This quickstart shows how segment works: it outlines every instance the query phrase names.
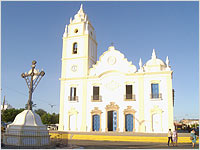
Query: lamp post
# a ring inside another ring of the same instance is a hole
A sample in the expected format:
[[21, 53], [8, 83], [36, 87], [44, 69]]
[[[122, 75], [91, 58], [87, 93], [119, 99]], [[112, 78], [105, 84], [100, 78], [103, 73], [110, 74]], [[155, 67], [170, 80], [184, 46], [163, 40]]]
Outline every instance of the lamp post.
[[35, 67], [37, 62], [34, 60], [33, 59], [31, 67], [33, 68], [27, 73], [26, 72], [21, 74], [22, 78], [24, 78], [26, 82], [29, 89], [29, 97], [27, 105], [28, 105], [28, 110], [32, 110], [32, 95], [35, 89], [39, 83], [41, 79], [45, 74], [45, 72], [43, 71], [39, 72], [39, 70], [36, 70]]

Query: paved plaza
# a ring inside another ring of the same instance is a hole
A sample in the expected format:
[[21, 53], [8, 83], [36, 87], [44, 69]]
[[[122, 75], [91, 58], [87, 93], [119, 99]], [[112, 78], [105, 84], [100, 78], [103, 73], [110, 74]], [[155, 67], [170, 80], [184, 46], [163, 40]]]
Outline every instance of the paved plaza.
[[[79, 140], [67, 140], [69, 141], [64, 141], [68, 143], [66, 143], [60, 142], [62, 143], [52, 143], [52, 145], [48, 147], [42, 148], [40, 149], [199, 149], [199, 144], [196, 145], [195, 148], [192, 148], [192, 144], [190, 143], [182, 143], [177, 145], [179, 146], [167, 146], [167, 143], [156, 143], [138, 142], [122, 142], [104, 141], [97, 141]], [[2, 149], [24, 149], [23, 147], [5, 146], [6, 147], [2, 147]], [[34, 147], [37, 148], [38, 150], [38, 147]], [[24, 148], [27, 149], [27, 148], [28, 147]], [[29, 148], [32, 149], [34, 148]]]
[[[72, 141], [68, 141], [69, 149], [70, 147], [70, 146], [75, 148], [84, 149], [192, 149], [192, 144], [190, 143], [186, 143], [178, 144], [178, 146], [177, 147], [173, 146], [167, 146], [167, 143], [156, 143], [138, 142], [120, 142], [102, 141], [76, 141], [70, 140]], [[199, 149], [199, 145], [196, 145], [195, 149]], [[61, 146], [60, 148], [62, 148]]]

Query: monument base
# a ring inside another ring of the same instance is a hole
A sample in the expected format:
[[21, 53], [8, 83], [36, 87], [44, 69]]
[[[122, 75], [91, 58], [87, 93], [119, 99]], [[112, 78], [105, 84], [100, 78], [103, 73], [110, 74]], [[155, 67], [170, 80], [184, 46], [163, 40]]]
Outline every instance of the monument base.
[[50, 136], [46, 126], [43, 125], [39, 116], [34, 112], [30, 110], [24, 110], [24, 111], [17, 115], [13, 123], [9, 125], [8, 126], [5, 133], [3, 138], [3, 142], [5, 145], [22, 146], [29, 146], [33, 147], [46, 146], [50, 144]]

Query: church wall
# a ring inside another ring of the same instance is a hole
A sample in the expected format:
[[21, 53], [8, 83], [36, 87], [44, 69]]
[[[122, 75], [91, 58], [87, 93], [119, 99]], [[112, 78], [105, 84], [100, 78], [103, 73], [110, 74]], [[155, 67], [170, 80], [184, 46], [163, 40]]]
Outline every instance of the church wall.
[[[171, 70], [169, 66], [169, 60], [166, 59], [166, 63], [156, 57], [155, 51], [154, 49], [150, 60], [145, 64], [143, 66], [140, 59], [138, 71], [132, 62], [127, 60], [123, 54], [113, 46], [110, 46], [107, 51], [100, 56], [99, 61], [97, 61], [97, 46], [96, 37], [94, 29], [90, 23], [81, 6], [81, 8], [75, 16], [73, 20], [71, 18], [69, 26], [65, 28], [65, 32], [63, 36], [63, 51], [62, 64], [61, 87], [60, 106], [61, 104], [60, 116], [61, 122], [60, 120], [59, 130], [70, 131], [69, 125], [73, 127], [73, 131], [85, 131], [89, 132], [92, 131], [92, 114], [98, 113], [100, 116], [100, 131], [107, 132], [107, 111], [118, 111], [118, 123], [117, 132], [125, 132], [125, 114], [133, 114], [133, 132], [167, 132], [169, 127], [173, 129], [172, 83], [171, 74]], [[155, 83], [159, 83], [159, 90], [162, 95], [162, 99], [156, 99], [152, 100], [150, 97], [151, 91], [151, 83]], [[92, 100], [93, 92], [93, 86], [100, 86], [100, 91], [99, 95], [103, 98], [99, 102]], [[78, 101], [69, 101], [68, 97], [70, 96], [70, 87], [77, 87], [76, 96], [78, 96]], [[125, 98], [126, 90], [126, 85], [132, 85], [132, 95], [135, 95], [135, 99]], [[73, 46], [74, 42], [77, 42], [77, 54], [72, 54]], [[69, 124], [69, 115], [71, 120], [72, 124]], [[79, 31], [76, 33], [76, 28]]]
[[[162, 132], [167, 132], [168, 130], [168, 122], [165, 120], [168, 119], [168, 109], [167, 88], [167, 84], [166, 75], [149, 75], [144, 78], [144, 96], [145, 94], [144, 101], [144, 106], [145, 114], [149, 114], [150, 115], [145, 115], [146, 127], [147, 132], [154, 132], [152, 131], [151, 116], [152, 118], [150, 111], [156, 106], [163, 111], [162, 114]], [[151, 85], [152, 81], [160, 83], [159, 84], [159, 93], [163, 94], [162, 95], [162, 99], [152, 99], [150, 98], [151, 90]]]
[[[103, 112], [101, 116], [101, 121], [102, 131], [105, 131], [106, 125], [106, 116], [105, 114], [107, 113], [105, 107], [111, 103], [109, 102], [115, 102], [119, 107], [119, 131], [122, 132], [124, 131], [124, 122], [125, 120], [124, 115], [124, 111], [127, 107], [128, 106], [132, 106], [132, 110], [133, 109], [136, 111], [135, 116], [135, 131], [138, 131], [139, 123], [138, 124], [139, 116], [139, 111], [138, 109], [139, 105], [139, 101], [137, 91], [138, 87], [137, 89], [138, 84], [137, 79], [134, 78], [136, 77], [127, 77], [121, 74], [111, 73], [110, 73], [98, 79], [93, 79], [89, 80], [88, 85], [88, 97], [87, 95], [88, 103], [88, 109], [87, 114], [91, 115], [91, 111], [96, 107]], [[136, 96], [136, 101], [124, 101], [125, 92], [125, 88], [126, 84], [132, 84], [133, 86], [133, 92]], [[95, 85], [99, 85], [100, 87], [100, 96], [102, 96], [102, 102], [91, 102], [91, 97], [93, 94], [93, 86]], [[87, 122], [88, 122], [87, 126], [92, 130], [91, 117], [88, 117]]]
[[[72, 81], [67, 81], [65, 84], [64, 105], [64, 130], [69, 130], [69, 113], [74, 114], [74, 116], [76, 111], [77, 113], [77, 122], [72, 123], [77, 127], [77, 131], [79, 131], [82, 123], [82, 112], [83, 98], [82, 100], [83, 94], [82, 90], [83, 82], [84, 81], [78, 80], [70, 80]], [[69, 101], [70, 91], [70, 87], [76, 87], [77, 89], [77, 91], [78, 101]], [[73, 107], [74, 109], [74, 110], [72, 109]]]
[[[85, 63], [84, 59], [77, 59], [79, 60], [75, 59], [73, 59], [71, 60], [66, 62], [66, 68], [65, 68], [67, 73], [66, 74], [65, 78], [71, 78], [82, 77], [85, 71], [84, 68], [86, 65], [86, 61]], [[72, 67], [75, 66], [76, 66], [76, 67], [78, 71], [72, 71]]]

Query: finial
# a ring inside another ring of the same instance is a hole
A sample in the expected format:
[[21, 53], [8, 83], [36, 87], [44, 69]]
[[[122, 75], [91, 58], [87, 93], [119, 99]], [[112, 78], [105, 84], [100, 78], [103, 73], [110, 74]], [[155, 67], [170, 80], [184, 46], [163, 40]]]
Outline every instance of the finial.
[[138, 71], [141, 72], [143, 72], [144, 71], [142, 65], [142, 61], [140, 57], [139, 63], [139, 67], [140, 67]]
[[169, 67], [169, 59], [167, 55], [166, 60], [167, 67]]
[[65, 33], [67, 33], [67, 24], [65, 27]]
[[142, 61], [140, 57], [139, 64], [141, 70], [142, 68]]
[[86, 13], [84, 20], [85, 21], [89, 20], [88, 19], [87, 15]]
[[155, 50], [154, 48], [152, 54], [152, 59], [156, 59], [156, 55]]
[[78, 12], [78, 13], [82, 13], [83, 11], [83, 5], [81, 4], [80, 8]]
[[72, 18], [70, 16], [70, 23], [72, 23]]
[[83, 10], [83, 4], [81, 4], [80, 9], [81, 10]]
[[114, 46], [114, 44], [115, 43], [111, 42], [111, 46]]

